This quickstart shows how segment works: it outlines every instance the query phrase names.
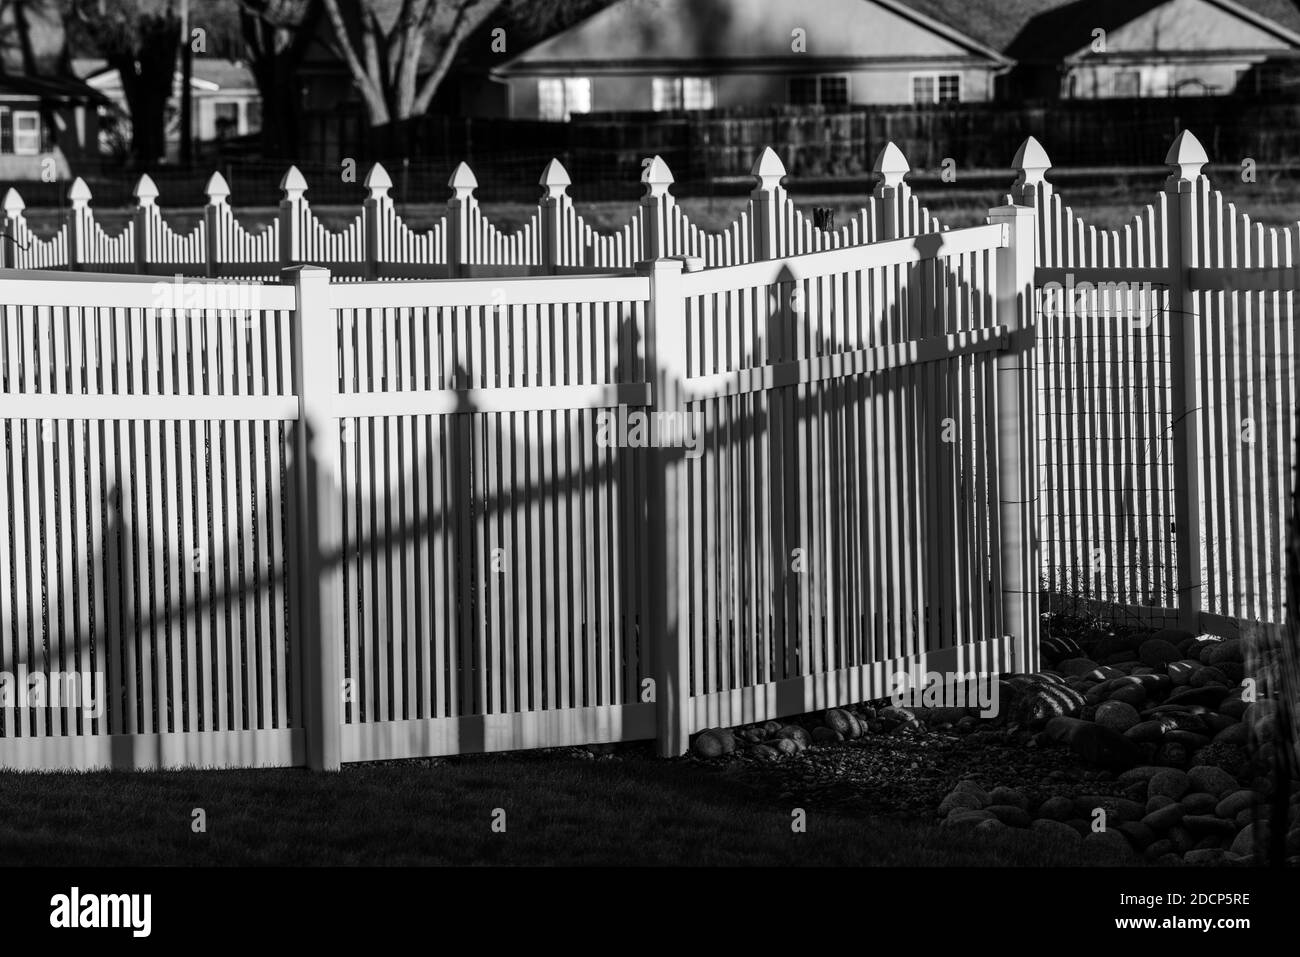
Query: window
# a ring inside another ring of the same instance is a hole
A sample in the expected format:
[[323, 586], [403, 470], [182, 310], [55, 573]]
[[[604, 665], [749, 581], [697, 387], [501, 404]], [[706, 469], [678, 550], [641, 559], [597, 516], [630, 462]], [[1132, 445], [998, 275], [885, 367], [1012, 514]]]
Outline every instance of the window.
[[822, 76], [797, 76], [789, 78], [788, 89], [788, 101], [792, 104], [803, 105], [844, 106], [849, 103], [849, 92], [848, 77], [841, 75], [826, 75]]
[[40, 152], [41, 142], [41, 125], [39, 112], [34, 111], [13, 111], [13, 152], [17, 155], [35, 155]]
[[652, 94], [652, 110], [659, 111], [684, 109], [689, 110], [712, 109], [715, 105], [715, 97], [714, 84], [712, 78], [692, 77], [679, 77], [667, 78], [657, 77], [653, 79]]
[[1118, 71], [1114, 76], [1114, 96], [1132, 98], [1141, 96], [1140, 77], [1139, 71]]
[[946, 103], [961, 102], [961, 79], [959, 74], [915, 74], [912, 79], [913, 102], [918, 104], [933, 103]]
[[215, 136], [219, 139], [236, 135], [240, 132], [238, 126], [239, 116], [239, 104], [235, 101], [217, 101], [213, 103]]
[[553, 121], [568, 120], [573, 113], [588, 113], [591, 109], [591, 82], [589, 78], [547, 78], [538, 80], [538, 106], [540, 119]]

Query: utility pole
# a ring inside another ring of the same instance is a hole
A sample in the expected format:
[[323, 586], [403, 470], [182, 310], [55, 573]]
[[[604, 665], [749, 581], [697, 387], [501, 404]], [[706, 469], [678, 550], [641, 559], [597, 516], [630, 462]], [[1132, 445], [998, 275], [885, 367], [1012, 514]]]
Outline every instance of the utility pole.
[[181, 45], [182, 75], [180, 133], [180, 161], [183, 168], [188, 170], [192, 162], [192, 96], [191, 91], [192, 69], [192, 50], [190, 32], [189, 9], [189, 0], [180, 0], [181, 8]]

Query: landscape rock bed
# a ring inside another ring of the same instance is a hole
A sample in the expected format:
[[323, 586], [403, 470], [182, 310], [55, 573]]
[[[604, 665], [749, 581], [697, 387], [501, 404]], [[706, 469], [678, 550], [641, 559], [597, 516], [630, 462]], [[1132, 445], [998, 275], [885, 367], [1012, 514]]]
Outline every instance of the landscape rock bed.
[[[1251, 652], [1246, 641], [1163, 630], [1122, 629], [1086, 620], [1056, 617], [1042, 645], [1042, 671], [1005, 678], [999, 683], [999, 714], [984, 720], [967, 708], [901, 708], [887, 701], [856, 705], [778, 722], [701, 732], [691, 743], [694, 761], [725, 766], [749, 777], [774, 800], [794, 805], [919, 818], [983, 833], [1025, 828], [1116, 860], [1143, 860], [1163, 864], [1250, 864], [1262, 862], [1271, 794], [1270, 749], [1279, 737], [1272, 700], [1254, 697], [1244, 682]], [[1286, 845], [1290, 864], [1300, 863], [1300, 787], [1291, 794]]]

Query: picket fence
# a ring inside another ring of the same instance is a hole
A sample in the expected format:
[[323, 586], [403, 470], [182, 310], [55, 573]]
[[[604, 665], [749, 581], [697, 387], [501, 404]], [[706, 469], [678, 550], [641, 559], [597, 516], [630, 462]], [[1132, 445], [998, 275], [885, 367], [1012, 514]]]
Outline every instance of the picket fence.
[[[284, 194], [276, 218], [258, 232], [242, 226], [229, 203], [230, 189], [219, 172], [210, 177], [202, 217], [189, 234], [179, 235], [164, 221], [154, 180], [143, 174], [135, 190], [137, 206], [124, 228], [112, 236], [96, 221], [88, 186], [78, 177], [70, 187], [68, 216], [50, 238], [37, 237], [25, 219], [23, 199], [12, 187], [5, 195], [3, 265], [12, 268], [69, 268], [99, 272], [250, 278], [276, 281], [282, 269], [307, 262], [328, 267], [334, 280], [534, 275], [574, 272], [630, 272], [638, 262], [680, 255], [700, 257], [710, 268], [862, 244], [881, 238], [874, 198], [859, 215], [832, 232], [820, 229], [797, 208], [780, 183], [786, 172], [780, 158], [768, 147], [752, 167], [756, 183], [745, 210], [731, 226], [715, 234], [692, 223], [670, 192], [673, 176], [661, 157], [648, 158], [642, 172], [643, 196], [624, 227], [605, 234], [586, 223], [567, 192], [571, 180], [559, 160], [551, 160], [541, 175], [542, 197], [525, 226], [508, 234], [485, 217], [474, 194], [479, 183], [464, 162], [452, 174], [446, 213], [429, 230], [415, 231], [406, 225], [389, 195], [393, 182], [381, 164], [374, 164], [363, 182], [369, 194], [351, 224], [333, 232], [319, 221], [305, 196], [309, 185], [295, 166], [288, 170], [279, 185]], [[938, 228], [933, 219], [910, 194], [903, 206], [904, 236]], [[908, 171], [906, 159], [892, 146], [881, 155], [876, 171], [891, 177]]]
[[[1281, 548], [1295, 437], [1295, 230], [1254, 229], [1208, 186], [1200, 144], [1184, 133], [1168, 156], [1175, 171], [1155, 203], [1122, 231], [1097, 230], [1075, 217], [1046, 182], [1047, 156], [1032, 139], [1018, 154], [1019, 181], [983, 227], [943, 229], [909, 193], [902, 154], [887, 147], [876, 164], [881, 181], [864, 212], [841, 231], [807, 230], [769, 165], [740, 224], [711, 238], [689, 230], [650, 163], [644, 204], [673, 228], [628, 228], [603, 262], [645, 256], [629, 271], [407, 281], [349, 261], [350, 282], [333, 284], [335, 259], [289, 267], [281, 284], [252, 282], [239, 309], [209, 298], [229, 284], [189, 279], [183, 303], [150, 277], [23, 269], [0, 273], [0, 468], [0, 672], [102, 672], [107, 686], [102, 714], [0, 702], [0, 767], [288, 766], [655, 738], [661, 754], [680, 754], [693, 732], [882, 697], [896, 671], [999, 672], [1036, 668], [1040, 602], [1080, 594], [1116, 612], [1226, 634], [1280, 623]], [[568, 249], [534, 263], [594, 270], [592, 244], [528, 246], [507, 249]], [[637, 412], [653, 427], [698, 426], [656, 445], [634, 437]], [[242, 265], [253, 273], [279, 266], [271, 257]]]

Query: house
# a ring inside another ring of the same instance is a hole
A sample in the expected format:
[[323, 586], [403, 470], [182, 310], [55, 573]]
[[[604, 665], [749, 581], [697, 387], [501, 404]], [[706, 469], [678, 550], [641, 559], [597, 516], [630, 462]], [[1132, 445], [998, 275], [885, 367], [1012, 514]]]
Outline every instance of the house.
[[[195, 57], [192, 63], [191, 88], [193, 136], [196, 143], [256, 133], [261, 130], [261, 97], [250, 68], [242, 62], [208, 57]], [[118, 116], [127, 117], [129, 113], [117, 70], [109, 68], [103, 60], [86, 58], [73, 60], [73, 69], [90, 86], [104, 95]], [[167, 129], [167, 157], [174, 160], [180, 153], [180, 96], [183, 78], [179, 69], [174, 76], [174, 93], [169, 105]]]
[[1300, 59], [1300, 7], [1292, 0], [995, 0], [906, 0], [909, 6], [1000, 51], [1017, 65], [1003, 77], [999, 95], [1014, 99], [1093, 99], [1266, 93], [1293, 86]]
[[97, 109], [104, 101], [98, 93], [77, 80], [58, 77], [22, 76], [0, 73], [0, 181], [67, 179], [80, 160], [98, 155], [98, 132]]
[[593, 111], [664, 111], [793, 104], [833, 108], [882, 103], [984, 101], [993, 97], [996, 77], [1010, 69], [1012, 61], [998, 50], [900, 0], [628, 0], [622, 0], [536, 45], [492, 72], [508, 87], [508, 111], [512, 117], [557, 120]]

